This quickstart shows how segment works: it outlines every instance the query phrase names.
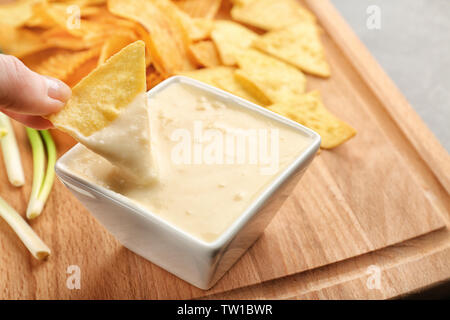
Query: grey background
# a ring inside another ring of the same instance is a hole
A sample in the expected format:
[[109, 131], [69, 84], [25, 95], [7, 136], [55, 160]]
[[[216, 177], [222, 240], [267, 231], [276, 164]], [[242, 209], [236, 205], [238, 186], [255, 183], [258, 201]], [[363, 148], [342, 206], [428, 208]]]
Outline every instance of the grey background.
[[[450, 152], [450, 0], [331, 0], [356, 33], [400, 89], [413, 107], [433, 132], [445, 148]], [[379, 6], [381, 14], [381, 28], [377, 30], [368, 30], [366, 23], [368, 16], [366, 10], [371, 5]]]

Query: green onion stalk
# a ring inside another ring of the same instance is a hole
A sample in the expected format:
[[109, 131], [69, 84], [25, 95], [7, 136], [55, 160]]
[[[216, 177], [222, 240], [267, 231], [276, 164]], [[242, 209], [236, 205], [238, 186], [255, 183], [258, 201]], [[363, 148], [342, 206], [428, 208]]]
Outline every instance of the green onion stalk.
[[12, 125], [9, 117], [4, 114], [0, 112], [0, 129], [4, 134], [3, 138], [0, 141], [2, 151], [8, 179], [13, 186], [19, 187], [25, 185], [25, 178], [18, 146]]
[[[33, 160], [33, 180], [31, 193], [27, 211], [27, 219], [33, 219], [38, 217], [41, 213], [47, 200], [53, 185], [55, 177], [54, 167], [56, 162], [57, 153], [55, 145], [50, 133], [46, 130], [41, 131], [40, 134], [36, 129], [26, 128], [27, 134], [32, 148]], [[45, 172], [45, 156], [44, 143], [47, 154], [47, 168]]]
[[21, 216], [10, 206], [0, 197], [0, 216], [5, 220], [18, 236], [26, 247], [30, 252], [36, 259], [42, 260], [49, 256], [51, 252], [47, 246]]
[[[13, 230], [29, 251], [37, 260], [44, 260], [52, 253], [48, 247], [27, 223], [18, 212], [14, 209], [0, 196], [0, 217], [4, 219]], [[21, 168], [20, 159], [14, 154], [16, 149], [18, 150], [14, 134], [9, 118], [0, 113], [0, 141], [4, 155], [5, 161], [7, 164], [7, 168], [12, 169], [8, 166], [8, 162], [12, 159], [19, 159], [20, 168]], [[49, 145], [49, 153], [54, 155], [49, 158], [49, 162], [54, 162], [53, 158], [56, 159], [56, 151], [53, 143], [53, 152], [51, 142], [47, 142]], [[48, 181], [54, 180], [54, 171], [52, 179], [52, 172], [47, 180]], [[5, 142], [8, 136], [13, 136], [13, 140], [7, 141]], [[43, 137], [48, 140], [51, 136], [44, 134]], [[46, 190], [52, 188], [47, 186], [44, 192], [50, 192]]]
[[[1, 196], [0, 198], [0, 217], [4, 219], [17, 235], [21, 240], [26, 247], [35, 258], [41, 260], [45, 259], [46, 257], [50, 255], [50, 250], [45, 244], [33, 230], [26, 222], [17, 211], [12, 208]], [[4, 127], [0, 127], [0, 133], [2, 132]], [[6, 136], [1, 136], [2, 140], [6, 139]], [[4, 124], [3, 119], [0, 119], [1, 120], [0, 124]], [[5, 130], [7, 134], [9, 134], [8, 130]], [[7, 158], [5, 156], [5, 163]], [[4, 146], [2, 143], [2, 149]]]

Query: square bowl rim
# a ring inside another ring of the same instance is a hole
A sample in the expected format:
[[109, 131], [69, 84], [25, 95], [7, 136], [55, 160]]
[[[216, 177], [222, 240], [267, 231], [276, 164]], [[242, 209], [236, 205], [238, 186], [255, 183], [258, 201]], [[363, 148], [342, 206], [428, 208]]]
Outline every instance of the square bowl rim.
[[58, 177], [64, 181], [70, 180], [71, 186], [74, 181], [86, 188], [105, 197], [114, 203], [119, 205], [151, 221], [157, 220], [159, 225], [164, 224], [165, 228], [177, 233], [187, 240], [205, 249], [213, 251], [219, 250], [233, 239], [252, 217], [256, 214], [266, 201], [302, 164], [315, 155], [321, 144], [321, 140], [320, 135], [308, 128], [300, 124], [273, 112], [263, 107], [227, 92], [194, 79], [183, 76], [173, 76], [165, 80], [146, 92], [148, 98], [174, 83], [182, 83], [192, 87], [205, 91], [214, 96], [219, 96], [224, 100], [231, 100], [237, 106], [254, 112], [288, 126], [309, 137], [311, 141], [307, 147], [285, 168], [272, 179], [268, 186], [263, 189], [251, 203], [225, 230], [218, 238], [211, 242], [205, 241], [187, 232], [136, 202], [121, 194], [91, 182], [68, 170], [64, 163], [67, 158], [70, 158], [72, 151], [80, 147], [82, 144], [77, 144], [70, 149], [61, 157], [57, 161], [55, 167]]

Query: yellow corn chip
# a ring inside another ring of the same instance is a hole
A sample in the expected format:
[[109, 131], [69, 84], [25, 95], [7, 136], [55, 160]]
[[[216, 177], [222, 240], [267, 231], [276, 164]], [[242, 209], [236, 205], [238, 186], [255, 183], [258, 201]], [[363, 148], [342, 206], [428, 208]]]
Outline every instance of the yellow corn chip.
[[92, 72], [73, 88], [71, 97], [64, 108], [59, 112], [50, 116], [49, 119], [56, 127], [74, 136], [82, 135], [86, 137], [107, 126], [116, 119], [122, 109], [129, 105], [138, 95], [145, 92], [146, 88], [145, 59], [145, 45], [143, 41], [137, 41], [122, 50]]
[[179, 34], [183, 40], [186, 47], [191, 43], [191, 41], [189, 33], [194, 26], [192, 26], [192, 22], [190, 17], [176, 6], [174, 3], [169, 0], [151, 0], [149, 1], [157, 7], [157, 8], [161, 10], [162, 14], [166, 16], [178, 29], [176, 30]]
[[152, 0], [152, 2], [162, 10], [164, 14], [170, 17], [174, 22], [178, 23], [182, 34], [185, 40], [186, 47], [190, 45], [191, 41], [203, 40], [209, 37], [213, 24], [211, 20], [202, 18], [192, 18], [186, 13], [177, 7], [175, 4], [168, 0]]
[[202, 18], [213, 19], [217, 13], [220, 7], [222, 0], [179, 0], [175, 1], [176, 5], [182, 10], [188, 14], [192, 17], [197, 17]]
[[297, 96], [305, 93], [306, 79], [303, 73], [296, 68], [279, 60], [253, 49], [240, 51], [236, 56], [238, 64], [241, 69], [236, 71], [236, 79], [250, 92], [266, 104], [274, 103], [282, 101], [294, 95]]
[[323, 47], [320, 38], [320, 34], [316, 25], [308, 23], [298, 23], [281, 30], [271, 31], [254, 41], [253, 45], [257, 48], [265, 52], [296, 66], [305, 72], [322, 77], [329, 77], [331, 74], [329, 64], [327, 63]]
[[186, 15], [182, 18], [185, 29], [186, 29], [189, 37], [189, 40], [194, 41], [203, 40], [209, 38], [211, 34], [214, 25], [212, 20], [201, 18], [191, 18]]
[[131, 43], [137, 40], [136, 38], [132, 38], [118, 35], [120, 36], [114, 36], [105, 41], [105, 42], [101, 50], [100, 56], [99, 59], [99, 64], [103, 63], [112, 56]]
[[189, 64], [186, 64], [183, 70], [191, 70], [196, 68], [195, 61], [190, 52], [189, 47], [192, 41], [202, 40], [208, 37], [212, 28], [212, 23], [210, 20], [198, 18], [192, 18], [186, 13], [179, 9], [175, 4], [168, 0], [151, 0], [161, 11], [165, 15], [175, 24], [177, 25], [180, 38], [184, 41], [184, 48], [187, 55]]
[[234, 5], [231, 11], [231, 15], [234, 20], [259, 28], [265, 30], [273, 30], [280, 29], [298, 22], [305, 22], [314, 23], [316, 19], [313, 14], [303, 7], [295, 0], [261, 0], [241, 1]]
[[189, 59], [184, 35], [179, 23], [167, 15], [156, 5], [152, 1], [140, 0], [135, 0], [131, 2], [126, 0], [112, 0], [108, 1], [108, 9], [116, 15], [124, 17], [140, 23], [149, 33], [148, 43], [152, 61], [159, 72], [166, 76], [173, 75], [176, 71], [185, 70], [193, 69], [192, 63]]
[[220, 67], [207, 68], [198, 70], [179, 73], [180, 74], [197, 80], [216, 87], [225, 91], [227, 91], [235, 95], [255, 103], [261, 104], [258, 100], [249, 93], [243, 87], [240, 83], [235, 80], [234, 73], [235, 69], [231, 67], [218, 66]]
[[234, 22], [222, 20], [216, 20], [214, 26], [214, 28], [211, 34], [213, 40], [217, 47], [223, 64], [232, 66], [236, 64], [235, 56], [239, 51], [250, 47], [253, 41], [257, 39], [258, 35], [249, 29]]
[[214, 43], [209, 40], [204, 40], [206, 41], [201, 41], [191, 45], [190, 50], [195, 60], [200, 66], [207, 67], [213, 67], [217, 66], [221, 64], [219, 55], [216, 47]]
[[213, 26], [213, 21], [208, 19], [200, 18], [193, 18], [179, 8], [168, 0], [153, 0], [158, 7], [175, 22], [178, 23], [179, 26], [186, 45], [190, 45], [191, 41], [196, 41], [205, 39], [209, 37]]
[[302, 22], [309, 23], [317, 23], [317, 19], [315, 15], [312, 12], [305, 8], [301, 6], [299, 6], [297, 10], [297, 14], [300, 18], [301, 23]]
[[274, 104], [268, 107], [268, 109], [293, 120], [315, 131], [321, 136], [322, 140], [321, 148], [330, 149], [336, 147], [355, 136], [356, 132], [352, 127], [329, 112], [323, 104], [319, 91], [314, 91], [307, 94], [293, 98], [289, 101]]

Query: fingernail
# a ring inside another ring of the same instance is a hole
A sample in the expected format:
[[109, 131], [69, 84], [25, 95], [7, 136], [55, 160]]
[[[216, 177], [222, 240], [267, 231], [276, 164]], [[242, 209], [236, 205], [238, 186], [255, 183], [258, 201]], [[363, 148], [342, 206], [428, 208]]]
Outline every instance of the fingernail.
[[66, 84], [59, 80], [54, 78], [49, 77], [45, 77], [45, 78], [47, 85], [48, 91], [48, 95], [50, 98], [58, 100], [62, 102], [65, 102], [70, 98], [71, 94], [71, 90]]

